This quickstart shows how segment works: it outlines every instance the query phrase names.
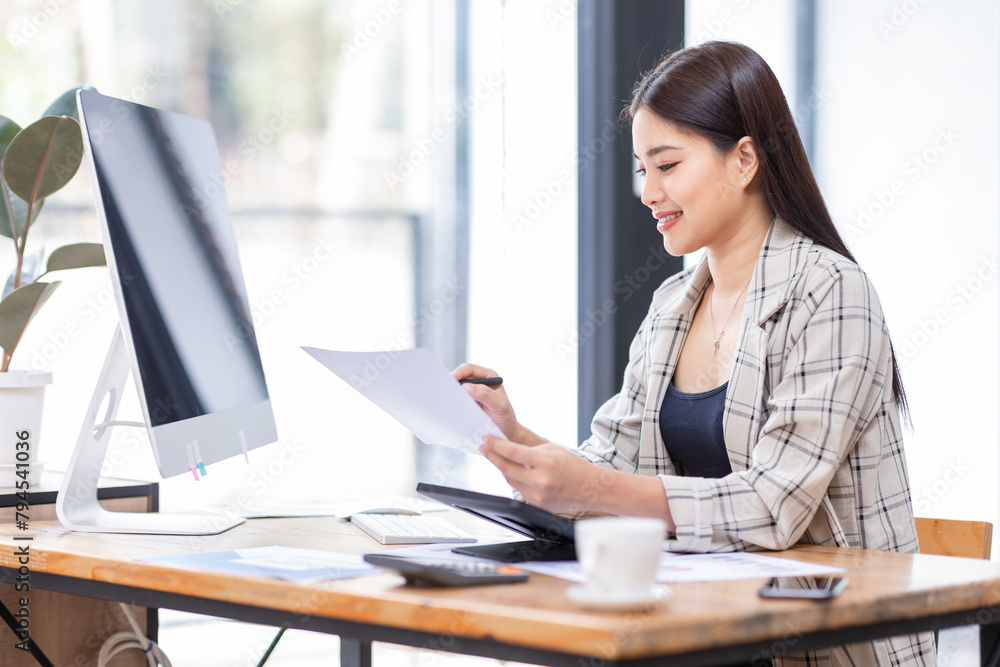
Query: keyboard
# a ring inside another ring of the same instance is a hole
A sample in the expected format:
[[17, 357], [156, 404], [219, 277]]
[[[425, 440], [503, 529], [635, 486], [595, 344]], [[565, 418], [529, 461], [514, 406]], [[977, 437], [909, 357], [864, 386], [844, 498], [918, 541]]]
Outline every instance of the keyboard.
[[382, 544], [468, 543], [477, 542], [476, 538], [439, 518], [420, 515], [377, 514], [353, 514], [350, 521]]

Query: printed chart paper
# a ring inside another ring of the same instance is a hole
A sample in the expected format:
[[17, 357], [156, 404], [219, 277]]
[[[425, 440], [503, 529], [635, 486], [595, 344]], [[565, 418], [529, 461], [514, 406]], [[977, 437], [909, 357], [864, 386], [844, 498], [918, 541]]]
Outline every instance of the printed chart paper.
[[[825, 575], [844, 571], [838, 568], [745, 552], [705, 554], [682, 554], [662, 553], [655, 580], [660, 583], [672, 583], [731, 580], [739, 579]], [[518, 567], [530, 571], [584, 583], [586, 577], [577, 561], [560, 561], [558, 562], [519, 563]]]
[[439, 360], [426, 348], [397, 351], [367, 352], [343, 352], [303, 346], [305, 351], [428, 444], [441, 445], [476, 454], [485, 434], [506, 438], [496, 425], [461, 387]]
[[362, 556], [358, 555], [276, 546], [271, 546], [214, 552], [205, 552], [146, 557], [138, 560], [188, 569], [249, 576], [277, 578], [304, 584], [327, 580], [346, 578], [379, 573], [381, 569], [364, 562]]

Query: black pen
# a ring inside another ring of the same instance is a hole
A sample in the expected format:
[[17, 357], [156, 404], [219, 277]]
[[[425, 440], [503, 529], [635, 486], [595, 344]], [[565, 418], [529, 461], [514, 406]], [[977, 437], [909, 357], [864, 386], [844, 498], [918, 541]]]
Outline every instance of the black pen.
[[459, 381], [461, 383], [481, 384], [492, 387], [500, 386], [503, 382], [502, 378], [498, 376], [482, 378], [466, 378]]

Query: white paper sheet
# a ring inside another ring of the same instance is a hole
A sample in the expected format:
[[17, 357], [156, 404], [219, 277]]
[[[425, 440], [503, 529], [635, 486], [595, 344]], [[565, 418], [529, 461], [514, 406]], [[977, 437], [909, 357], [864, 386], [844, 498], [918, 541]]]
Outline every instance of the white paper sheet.
[[397, 351], [367, 352], [343, 352], [303, 346], [305, 351], [414, 433], [420, 440], [428, 444], [441, 445], [476, 454], [485, 434], [505, 437], [496, 425], [461, 387], [439, 360], [426, 348]]
[[140, 560], [194, 570], [209, 571], [232, 574], [277, 578], [305, 584], [326, 580], [346, 578], [379, 573], [380, 569], [363, 561], [362, 555], [350, 554], [284, 547], [275, 545], [226, 551], [177, 554], [140, 558]]
[[262, 500], [239, 505], [228, 503], [218, 503], [206, 505], [205, 509], [227, 515], [234, 514], [243, 518], [319, 517], [328, 516], [345, 519], [357, 513], [421, 514], [448, 510], [447, 506], [426, 498], [396, 495], [373, 495], [364, 497], [327, 499], [308, 499]]
[[[676, 554], [664, 552], [661, 557], [655, 580], [660, 583], [697, 582], [758, 578], [822, 575], [843, 572], [838, 568], [744, 552], [704, 554]], [[577, 561], [517, 563], [520, 568], [581, 583], [585, 583], [585, 577]]]

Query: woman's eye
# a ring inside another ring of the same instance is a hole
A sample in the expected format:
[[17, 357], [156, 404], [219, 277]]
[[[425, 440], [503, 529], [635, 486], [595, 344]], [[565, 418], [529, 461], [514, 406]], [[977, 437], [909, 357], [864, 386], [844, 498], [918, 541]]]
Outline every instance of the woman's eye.
[[667, 164], [658, 165], [658, 169], [662, 172], [666, 172], [678, 164], [679, 163], [665, 163]]
[[646, 172], [645, 168], [641, 167], [639, 167], [633, 172], [644, 176], [645, 176]]

